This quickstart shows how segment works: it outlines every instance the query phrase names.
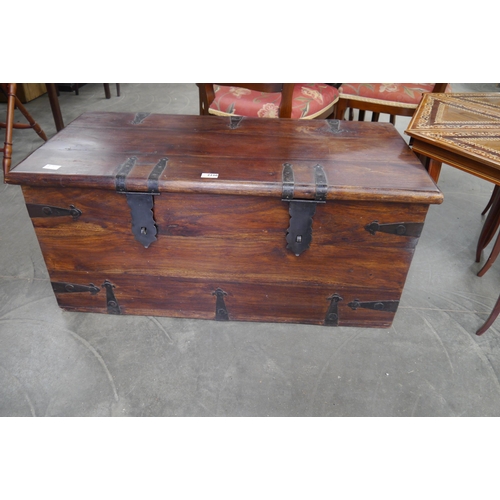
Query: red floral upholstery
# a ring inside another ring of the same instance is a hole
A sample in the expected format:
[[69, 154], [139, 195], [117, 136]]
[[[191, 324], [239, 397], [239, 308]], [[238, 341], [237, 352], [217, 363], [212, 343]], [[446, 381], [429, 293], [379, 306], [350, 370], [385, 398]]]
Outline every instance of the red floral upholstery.
[[[252, 117], [277, 118], [281, 99], [281, 93], [265, 93], [237, 87], [231, 87], [214, 85], [215, 98], [210, 107], [210, 114], [226, 116], [233, 115]], [[299, 83], [294, 86], [292, 112], [291, 118], [312, 119], [333, 107], [339, 97], [338, 90], [330, 85], [322, 84]]]
[[[435, 83], [343, 83], [339, 89], [341, 98], [344, 97], [349, 99], [383, 104], [387, 104], [388, 101], [398, 103], [401, 107], [416, 108], [418, 105], [424, 92], [431, 92], [434, 87]], [[451, 90], [449, 85], [447, 91]]]

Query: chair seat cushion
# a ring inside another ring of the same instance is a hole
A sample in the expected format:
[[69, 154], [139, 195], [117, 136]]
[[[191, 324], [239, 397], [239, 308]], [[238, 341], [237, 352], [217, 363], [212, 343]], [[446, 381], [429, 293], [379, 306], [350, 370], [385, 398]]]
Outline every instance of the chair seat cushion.
[[[233, 115], [253, 117], [277, 118], [281, 99], [281, 93], [267, 93], [236, 87], [214, 85], [215, 97], [209, 109], [210, 114], [226, 116]], [[339, 97], [338, 90], [330, 85], [322, 84], [298, 83], [294, 87], [291, 118], [312, 119], [333, 107]]]
[[363, 101], [383, 104], [387, 104], [388, 101], [396, 103], [402, 107], [415, 108], [419, 103], [424, 92], [431, 92], [434, 87], [435, 83], [343, 83], [339, 89], [341, 98], [347, 98], [353, 100]]

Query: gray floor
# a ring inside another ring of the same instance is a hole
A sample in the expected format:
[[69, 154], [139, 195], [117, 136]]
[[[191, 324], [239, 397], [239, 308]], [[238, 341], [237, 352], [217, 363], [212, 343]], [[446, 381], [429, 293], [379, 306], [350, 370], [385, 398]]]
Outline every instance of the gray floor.
[[[255, 323], [222, 323], [211, 321], [72, 313], [60, 311], [52, 293], [46, 268], [18, 186], [0, 184], [0, 416], [450, 416], [500, 416], [500, 319], [482, 338], [473, 334], [489, 314], [499, 294], [499, 262], [482, 278], [475, 276], [482, 264], [474, 263], [475, 247], [484, 220], [480, 214], [491, 194], [492, 185], [444, 165], [439, 185], [446, 199], [441, 206], [431, 206], [393, 326], [386, 330]], [[122, 84], [122, 96], [105, 100], [102, 84], [88, 84], [80, 89], [80, 96], [64, 92], [59, 99], [66, 124], [85, 111], [94, 110], [198, 114], [197, 87], [193, 84]], [[33, 131], [16, 131], [14, 138], [14, 165], [43, 143]], [[50, 137], [56, 133], [46, 94], [26, 105]], [[498, 86], [490, 84], [454, 84], [453, 91], [499, 91]], [[398, 117], [398, 129], [402, 134], [408, 121]], [[5, 105], [0, 103], [0, 116], [4, 115]]]

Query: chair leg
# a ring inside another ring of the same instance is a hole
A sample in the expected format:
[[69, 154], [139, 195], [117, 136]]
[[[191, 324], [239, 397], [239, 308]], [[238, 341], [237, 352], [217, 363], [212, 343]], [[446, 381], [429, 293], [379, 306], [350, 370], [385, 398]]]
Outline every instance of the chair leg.
[[380, 113], [376, 112], [374, 112], [372, 113], [372, 117], [371, 121], [373, 122], [377, 122], [379, 121]]
[[106, 99], [110, 99], [111, 98], [111, 94], [110, 90], [109, 83], [104, 83], [105, 97]]
[[345, 116], [345, 111], [346, 113], [347, 108], [345, 100], [341, 99], [340, 98], [336, 104], [335, 117], [335, 118], [339, 120], [344, 120]]
[[364, 121], [365, 119], [365, 110], [359, 110], [358, 113], [358, 121]]
[[57, 132], [58, 132], [64, 128], [64, 124], [61, 111], [58, 97], [59, 93], [57, 87], [54, 83], [46, 83], [46, 86], [50, 104], [55, 124]]
[[395, 126], [396, 122], [396, 116], [394, 115], [390, 115], [390, 123]]
[[496, 319], [500, 313], [500, 295], [490, 315], [486, 321], [482, 326], [482, 327], [477, 330], [476, 335], [482, 335], [493, 323]]
[[121, 95], [120, 92], [120, 84], [118, 83], [116, 83], [116, 88], [117, 96], [119, 97]]

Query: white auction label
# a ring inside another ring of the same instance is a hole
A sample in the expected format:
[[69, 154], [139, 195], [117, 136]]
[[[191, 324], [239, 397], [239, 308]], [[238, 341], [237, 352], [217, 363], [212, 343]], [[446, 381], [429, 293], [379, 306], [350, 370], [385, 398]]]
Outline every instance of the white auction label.
[[48, 164], [41, 168], [52, 170], [57, 170], [62, 167], [58, 165], [54, 165]]
[[201, 176], [201, 178], [218, 178], [219, 174], [217, 173], [202, 173]]

